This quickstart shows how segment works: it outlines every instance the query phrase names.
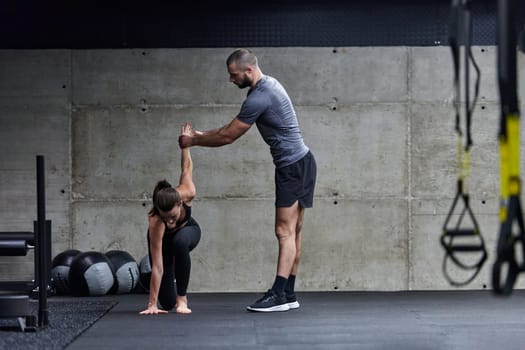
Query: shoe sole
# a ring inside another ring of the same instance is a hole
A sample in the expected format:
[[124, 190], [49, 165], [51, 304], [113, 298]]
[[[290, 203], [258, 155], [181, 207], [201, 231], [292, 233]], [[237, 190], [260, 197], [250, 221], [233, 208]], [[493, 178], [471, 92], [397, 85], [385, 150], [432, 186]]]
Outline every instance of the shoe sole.
[[297, 309], [301, 306], [300, 305], [298, 301], [296, 301], [288, 303], [289, 308], [290, 310], [293, 309]]
[[281, 312], [290, 310], [290, 308], [288, 304], [284, 304], [282, 305], [277, 305], [272, 307], [266, 308], [256, 308], [249, 306], [247, 308], [248, 311], [259, 312]]

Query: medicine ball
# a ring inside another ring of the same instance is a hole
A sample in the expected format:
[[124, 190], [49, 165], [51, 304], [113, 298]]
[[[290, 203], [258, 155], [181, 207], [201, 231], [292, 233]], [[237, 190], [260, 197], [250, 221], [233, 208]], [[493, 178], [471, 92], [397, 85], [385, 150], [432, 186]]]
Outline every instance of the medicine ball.
[[114, 276], [115, 284], [109, 293], [116, 293], [118, 294], [129, 293], [137, 286], [139, 275], [139, 268], [136, 261], [128, 252], [120, 250], [113, 250], [106, 253], [106, 257], [111, 261], [113, 269], [112, 271]]
[[98, 296], [107, 294], [110, 291], [114, 284], [111, 262], [104, 254], [99, 252], [92, 251], [90, 252], [85, 252], [78, 255], [73, 259], [69, 274], [69, 283], [73, 296]]
[[140, 275], [140, 281], [139, 279], [140, 284], [144, 290], [145, 292], [149, 292], [150, 283], [151, 277], [151, 265], [149, 259], [149, 255], [147, 254], [148, 255], [144, 256], [139, 265]]
[[57, 294], [66, 295], [70, 294], [71, 292], [69, 284], [69, 273], [71, 264], [73, 260], [81, 251], [73, 249], [69, 249], [71, 250], [66, 250], [60, 253], [53, 258], [51, 268], [52, 287], [56, 290]]

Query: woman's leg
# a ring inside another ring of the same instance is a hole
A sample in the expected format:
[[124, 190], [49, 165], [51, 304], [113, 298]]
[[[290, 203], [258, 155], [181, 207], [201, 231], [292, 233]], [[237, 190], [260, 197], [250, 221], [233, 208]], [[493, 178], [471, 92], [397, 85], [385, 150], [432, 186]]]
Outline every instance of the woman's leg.
[[174, 256], [173, 247], [166, 241], [164, 241], [162, 250], [163, 258], [163, 275], [161, 280], [161, 284], [159, 289], [158, 300], [159, 303], [164, 310], [170, 310], [174, 308], [176, 304], [175, 288], [174, 261]]
[[186, 294], [189, 283], [191, 267], [191, 262], [190, 253], [197, 245], [200, 239], [201, 231], [197, 223], [193, 221], [178, 231], [174, 236], [172, 242], [174, 257], [174, 268], [177, 292], [176, 303], [176, 310], [180, 313], [190, 313], [191, 311], [188, 307]]

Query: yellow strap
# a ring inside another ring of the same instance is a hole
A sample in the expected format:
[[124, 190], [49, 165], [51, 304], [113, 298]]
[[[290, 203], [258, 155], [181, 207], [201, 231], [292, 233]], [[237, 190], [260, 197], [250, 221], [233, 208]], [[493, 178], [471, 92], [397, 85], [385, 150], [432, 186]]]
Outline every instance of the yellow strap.
[[463, 170], [463, 165], [464, 167], [463, 160], [463, 147], [461, 135], [458, 138], [458, 158], [457, 162], [458, 170], [458, 174], [459, 180], [463, 180], [464, 175]]
[[500, 206], [499, 217], [501, 224], [507, 220], [507, 206], [509, 197], [521, 194], [520, 193], [520, 136], [519, 115], [515, 114], [510, 114], [506, 116], [505, 124], [506, 126], [506, 136], [500, 135], [499, 139], [500, 159]]
[[509, 114], [506, 120], [508, 140], [508, 158], [509, 166], [508, 173], [509, 181], [508, 194], [511, 196], [520, 194], [520, 180], [519, 182], [520, 174], [520, 136], [519, 115], [515, 114]]
[[467, 180], [469, 176], [470, 172], [469, 170], [470, 166], [470, 153], [469, 149], [464, 149], [464, 144], [463, 146], [461, 135], [458, 138], [458, 159], [457, 163], [458, 167], [458, 176], [460, 181], [462, 181], [462, 194], [468, 194], [467, 187]]
[[505, 222], [507, 218], [507, 204], [509, 196], [508, 181], [509, 168], [508, 163], [509, 154], [508, 149], [508, 144], [506, 138], [502, 135], [500, 135], [499, 140], [500, 162], [500, 202], [499, 219], [501, 223]]
[[469, 170], [470, 164], [470, 151], [467, 149], [464, 154], [464, 176], [465, 180], [463, 182], [463, 190], [464, 194], [467, 194], [468, 192], [467, 179], [468, 179], [470, 174]]

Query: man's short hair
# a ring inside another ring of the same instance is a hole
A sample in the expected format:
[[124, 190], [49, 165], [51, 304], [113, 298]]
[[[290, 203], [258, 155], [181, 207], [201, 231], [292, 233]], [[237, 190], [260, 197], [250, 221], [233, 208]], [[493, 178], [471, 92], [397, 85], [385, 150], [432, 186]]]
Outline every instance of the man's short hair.
[[249, 66], [258, 66], [258, 61], [256, 57], [251, 50], [241, 48], [236, 50], [228, 57], [227, 62], [227, 67], [234, 63], [243, 68]]

